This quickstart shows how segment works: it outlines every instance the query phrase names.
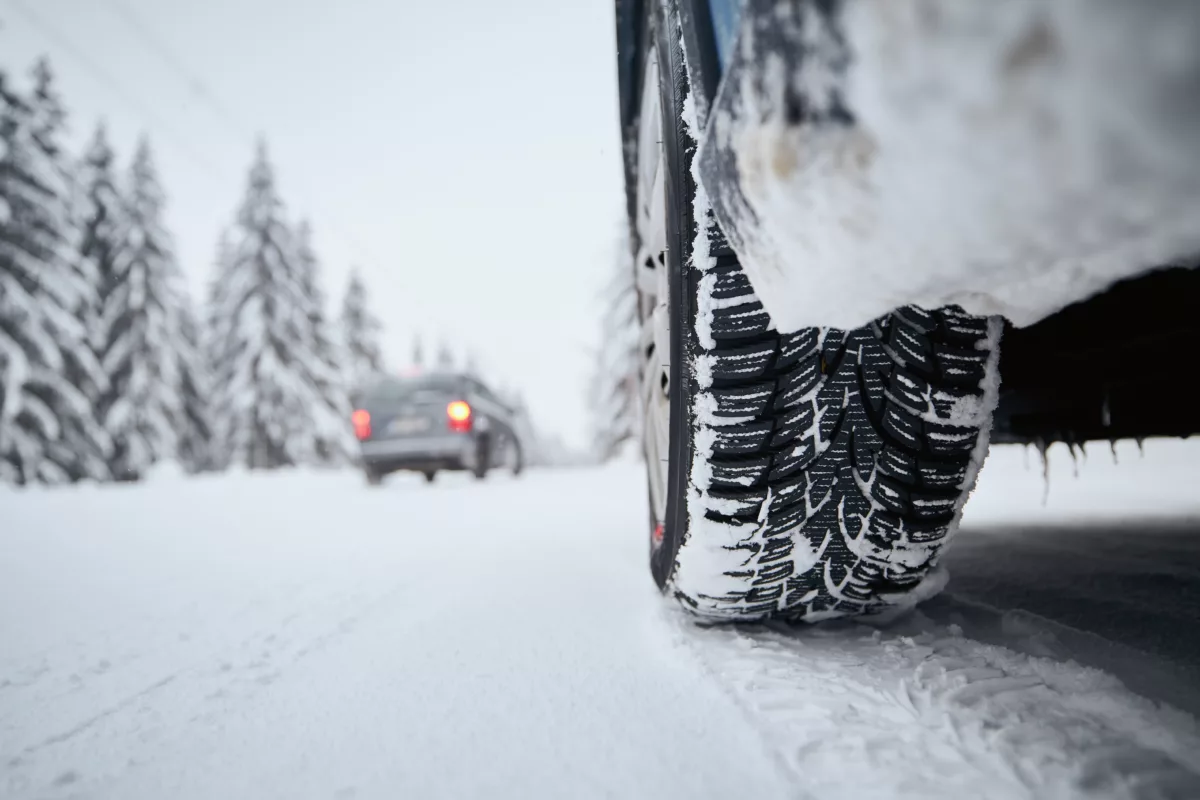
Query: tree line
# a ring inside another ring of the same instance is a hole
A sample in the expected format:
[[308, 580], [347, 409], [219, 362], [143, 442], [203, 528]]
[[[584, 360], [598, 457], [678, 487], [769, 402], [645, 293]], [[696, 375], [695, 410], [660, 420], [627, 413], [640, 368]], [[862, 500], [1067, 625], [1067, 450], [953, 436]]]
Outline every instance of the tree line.
[[48, 61], [42, 58], [22, 83], [0, 71], [0, 481], [20, 484], [139, 479], [157, 462], [176, 459], [188, 472], [219, 470], [238, 465], [256, 469], [342, 463], [353, 457], [348, 390], [382, 371], [379, 320], [370, 313], [368, 291], [356, 271], [351, 275], [338, 320], [329, 319], [309, 223], [288, 218], [264, 144], [259, 143], [239, 208], [218, 242], [215, 269], [202, 305], [191, 297], [164, 221], [165, 198], [148, 138], [142, 137], [128, 165], [122, 168], [101, 124], [81, 157], [62, 145], [67, 116]]

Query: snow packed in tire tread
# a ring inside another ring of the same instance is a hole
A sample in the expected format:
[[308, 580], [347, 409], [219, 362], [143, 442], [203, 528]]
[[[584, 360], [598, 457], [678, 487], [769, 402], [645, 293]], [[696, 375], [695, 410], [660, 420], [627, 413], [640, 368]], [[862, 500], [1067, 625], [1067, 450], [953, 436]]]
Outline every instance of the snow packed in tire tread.
[[[688, 486], [706, 502], [702, 532], [714, 523], [729, 527], [740, 566], [724, 573], [742, 588], [714, 596], [675, 591], [685, 606], [710, 617], [812, 619], [867, 613], [893, 605], [927, 575], [957, 523], [986, 445], [991, 409], [985, 396], [995, 367], [996, 320], [971, 316], [954, 307], [932, 310], [906, 307], [857, 330], [810, 328], [787, 334], [777, 333], [731, 250], [718, 239], [710, 260], [711, 348], [706, 348], [691, 334], [689, 350], [710, 366], [710, 386], [694, 385], [694, 408], [716, 409], [694, 417], [693, 435], [705, 429], [708, 449], [696, 448], [694, 458], [709, 458], [708, 486]], [[981, 412], [963, 419], [954, 415], [964, 402]]]

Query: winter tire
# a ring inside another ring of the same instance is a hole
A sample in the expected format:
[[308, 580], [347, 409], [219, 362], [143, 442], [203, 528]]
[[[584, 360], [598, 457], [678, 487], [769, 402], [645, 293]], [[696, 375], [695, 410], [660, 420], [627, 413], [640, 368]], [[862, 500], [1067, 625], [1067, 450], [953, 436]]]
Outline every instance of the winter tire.
[[509, 446], [510, 450], [511, 472], [514, 477], [521, 475], [524, 469], [524, 459], [523, 452], [520, 445], [514, 440], [510, 439]]
[[367, 484], [372, 487], [381, 486], [383, 477], [381, 473], [371, 469], [366, 469], [364, 472]]
[[424, 478], [426, 482], [431, 484], [435, 482], [437, 473], [436, 471], [430, 470], [423, 473]]
[[969, 316], [959, 310], [903, 308], [858, 330], [813, 328], [778, 334], [697, 191], [690, 167], [695, 145], [685, 117], [692, 111], [675, 4], [651, 3], [641, 66], [642, 94], [631, 169], [632, 227], [644, 363], [641, 379], [643, 438], [651, 495], [651, 570], [660, 588], [703, 617], [816, 619], [872, 612], [917, 601], [937, 586], [938, 555], [955, 530], [984, 455], [996, 396], [1000, 320]]
[[477, 441], [476, 448], [476, 453], [472, 471], [475, 478], [482, 481], [486, 476], [490, 468], [491, 450], [487, 438], [481, 438]]

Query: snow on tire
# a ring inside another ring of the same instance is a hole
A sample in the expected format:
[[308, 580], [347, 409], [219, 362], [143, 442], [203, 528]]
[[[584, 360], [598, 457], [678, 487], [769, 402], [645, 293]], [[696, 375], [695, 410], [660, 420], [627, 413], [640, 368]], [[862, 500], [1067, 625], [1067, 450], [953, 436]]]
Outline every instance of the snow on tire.
[[858, 330], [806, 329], [790, 335], [760, 334], [752, 344], [726, 335], [719, 319], [713, 323], [716, 346], [700, 354], [711, 362], [711, 383], [694, 383], [689, 530], [679, 552], [671, 588], [685, 604], [704, 615], [746, 617], [785, 616], [815, 619], [877, 610], [883, 606], [912, 603], [939, 589], [937, 573], [927, 582], [939, 552], [954, 531], [985, 451], [995, 384], [998, 323], [947, 309], [929, 312], [909, 308]]
[[940, 552], [954, 532], [984, 456], [998, 389], [997, 363], [1001, 320], [971, 316], [956, 308], [902, 308], [858, 330], [811, 328], [779, 334], [712, 218], [692, 168], [695, 123], [675, 12], [668, 6], [651, 25], [671, 35], [654, 37], [660, 63], [663, 129], [661, 153], [672, 189], [666, 192], [667, 260], [673, 278], [670, 304], [672, 351], [680, 361], [670, 389], [687, 393], [672, 404], [669, 484], [662, 552], [652, 551], [652, 566], [660, 585], [698, 615], [733, 619], [789, 618], [809, 620], [865, 613], [915, 603], [940, 589], [945, 575], [934, 569]]

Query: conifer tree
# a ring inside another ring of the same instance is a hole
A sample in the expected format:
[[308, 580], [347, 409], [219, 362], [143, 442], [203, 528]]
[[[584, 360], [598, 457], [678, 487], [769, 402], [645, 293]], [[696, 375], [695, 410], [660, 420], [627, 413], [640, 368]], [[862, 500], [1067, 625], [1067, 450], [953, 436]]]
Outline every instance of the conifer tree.
[[185, 294], [182, 298], [179, 310], [180, 350], [178, 354], [179, 372], [179, 401], [182, 415], [177, 446], [177, 456], [185, 471], [192, 473], [202, 472], [213, 468], [212, 448], [212, 426], [208, 404], [211, 380], [210, 371], [200, 327], [189, 297]]
[[455, 357], [453, 351], [444, 340], [439, 347], [437, 358], [437, 366], [440, 370], [447, 371], [453, 371], [455, 367]]
[[347, 382], [340, 368], [337, 348], [331, 336], [325, 310], [325, 297], [320, 280], [320, 265], [312, 246], [310, 225], [303, 220], [296, 231], [296, 253], [304, 315], [304, 330], [296, 362], [308, 391], [302, 401], [306, 406], [311, 430], [304, 434], [303, 441], [312, 443], [312, 450], [303, 457], [305, 462], [321, 464], [342, 463], [350, 460], [354, 445], [351, 426]]
[[[164, 195], [157, 177], [148, 141], [140, 141], [126, 181], [124, 201], [119, 208], [109, 208], [107, 153], [99, 138], [90, 158], [92, 176], [87, 195], [93, 198], [89, 221], [97, 269], [104, 275], [95, 340], [109, 384], [100, 404], [103, 424], [115, 443], [110, 469], [117, 479], [136, 479], [157, 461], [176, 455], [179, 429], [183, 422], [181, 358], [185, 350], [181, 312], [184, 288], [182, 275], [174, 256], [172, 241], [163, 224]], [[110, 215], [117, 217], [115, 229], [96, 221]]]
[[369, 309], [367, 291], [360, 274], [356, 269], [352, 269], [343, 299], [340, 322], [347, 361], [346, 370], [350, 387], [355, 390], [359, 389], [384, 370], [379, 341], [382, 325]]
[[106, 477], [109, 440], [95, 418], [93, 402], [103, 383], [103, 375], [88, 345], [87, 329], [79, 319], [94, 303], [94, 285], [75, 255], [76, 223], [71, 211], [75, 191], [69, 162], [58, 142], [66, 118], [55, 88], [50, 64], [43, 59], [34, 66], [32, 92], [26, 97], [0, 71], [0, 479], [16, 483], [53, 482]]
[[641, 329], [638, 319], [638, 301], [632, 255], [628, 248], [627, 238], [620, 241], [612, 275], [605, 293], [601, 345], [596, 354], [589, 390], [589, 403], [591, 407], [593, 447], [600, 459], [612, 458], [624, 443], [638, 438], [640, 431], [639, 373], [643, 366], [639, 340]]
[[[314, 304], [307, 284], [315, 284], [315, 264], [304, 264], [303, 248], [287, 222], [265, 146], [260, 144], [250, 172], [246, 193], [229, 236], [223, 241], [210, 297], [210, 355], [213, 366], [212, 415], [215, 465], [241, 464], [253, 469], [266, 469], [337, 457], [327, 449], [336, 439], [328, 422], [337, 403], [322, 395], [321, 386], [327, 378], [321, 357], [316, 353], [312, 331]], [[348, 412], [337, 423], [348, 425]]]

